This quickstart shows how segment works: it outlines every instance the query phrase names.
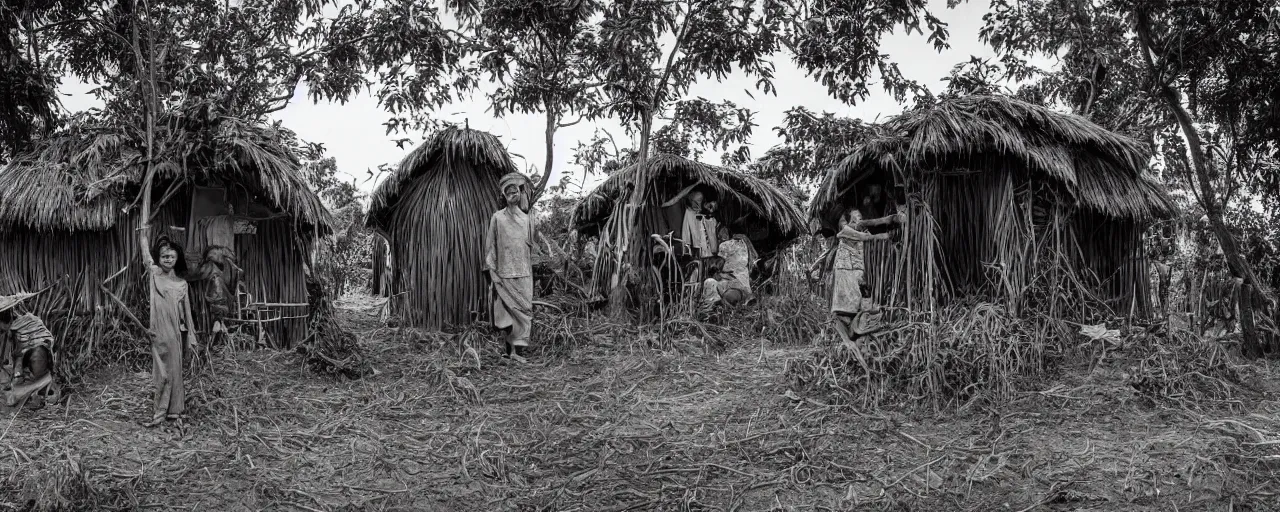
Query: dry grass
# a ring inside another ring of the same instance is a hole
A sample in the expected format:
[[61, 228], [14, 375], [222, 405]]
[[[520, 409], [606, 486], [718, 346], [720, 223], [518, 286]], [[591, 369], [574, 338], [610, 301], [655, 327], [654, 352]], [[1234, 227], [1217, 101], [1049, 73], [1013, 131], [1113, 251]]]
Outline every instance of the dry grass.
[[[63, 403], [34, 411], [4, 411], [0, 439], [13, 465], [0, 475], [0, 509], [13, 510], [262, 510], [1066, 510], [1274, 510], [1280, 490], [1276, 463], [1280, 458], [1280, 402], [1241, 395], [1232, 407], [1185, 408], [1147, 399], [1130, 385], [1120, 358], [1105, 357], [1091, 372], [1084, 365], [1015, 393], [1004, 402], [934, 413], [898, 407], [872, 413], [829, 403], [791, 388], [782, 374], [788, 360], [811, 357], [820, 344], [770, 341], [742, 320], [702, 331], [685, 323], [667, 328], [666, 338], [577, 316], [541, 315], [531, 366], [502, 364], [491, 333], [477, 328], [446, 336], [379, 326], [376, 303], [368, 300], [338, 304], [380, 373], [352, 382], [314, 376], [298, 354], [267, 352], [220, 352], [191, 380], [191, 425], [147, 430], [132, 423], [146, 414], [148, 375], [124, 368], [103, 369]], [[1254, 378], [1273, 383], [1275, 375], [1266, 367]]]
[[810, 358], [793, 362], [786, 372], [793, 386], [830, 395], [838, 402], [873, 408], [894, 403], [920, 403], [942, 408], [958, 406], [976, 398], [1007, 399], [1020, 390], [1019, 384], [1043, 376], [1054, 360], [1060, 359], [1067, 345], [1051, 322], [1021, 320], [1010, 317], [1002, 307], [982, 302], [974, 306], [942, 308], [933, 319], [928, 315], [899, 313], [896, 322], [891, 315], [885, 331], [859, 339], [860, 350], [868, 365], [865, 370], [853, 352], [835, 343], [836, 336]]

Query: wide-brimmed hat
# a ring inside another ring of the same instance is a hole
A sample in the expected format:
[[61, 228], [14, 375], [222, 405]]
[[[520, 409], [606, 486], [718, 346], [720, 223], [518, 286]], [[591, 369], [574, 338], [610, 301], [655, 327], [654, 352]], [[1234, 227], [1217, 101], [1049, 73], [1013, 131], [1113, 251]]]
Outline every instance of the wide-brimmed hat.
[[36, 293], [19, 293], [17, 294], [4, 296], [0, 296], [0, 313], [8, 310], [19, 304], [27, 299], [36, 295]]

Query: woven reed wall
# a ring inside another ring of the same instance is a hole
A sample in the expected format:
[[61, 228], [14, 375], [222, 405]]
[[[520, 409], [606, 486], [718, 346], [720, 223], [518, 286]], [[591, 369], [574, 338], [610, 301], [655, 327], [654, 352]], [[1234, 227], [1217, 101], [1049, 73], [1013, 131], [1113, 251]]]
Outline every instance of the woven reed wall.
[[[103, 290], [104, 280], [116, 276], [104, 286], [125, 304], [129, 311], [144, 324], [149, 322], [145, 283], [146, 270], [142, 268], [136, 229], [138, 222], [136, 214], [127, 217], [110, 230], [73, 232], [67, 231], [39, 232], [26, 229], [17, 229], [0, 232], [0, 294], [46, 290], [22, 306], [39, 315], [56, 338], [55, 347], [58, 353], [58, 370], [62, 375], [73, 377], [102, 357], [113, 358], [122, 355], [112, 351], [127, 350], [134, 344], [114, 345], [103, 353], [104, 335], [121, 329], [137, 333], [137, 328], [119, 312], [119, 305]], [[180, 237], [181, 231], [168, 229], [170, 225], [182, 226], [174, 220], [186, 218], [186, 203], [179, 201], [158, 208], [154, 220], [156, 236], [166, 235]]]
[[[256, 302], [299, 304], [308, 304], [304, 266], [304, 259], [309, 247], [299, 247], [300, 241], [294, 236], [295, 228], [289, 218], [256, 221], [257, 233], [252, 235], [236, 235], [238, 258], [244, 271], [243, 286]], [[266, 324], [268, 334], [279, 348], [292, 348], [307, 336], [306, 318], [309, 308], [305, 306], [272, 307], [272, 316], [279, 316], [285, 319]]]
[[435, 331], [489, 318], [491, 314], [487, 291], [487, 279], [483, 274], [483, 240], [491, 215], [500, 209], [497, 173], [473, 169], [467, 161], [452, 161], [452, 168], [438, 168], [427, 171], [407, 186], [391, 219], [390, 240], [392, 251], [392, 311], [409, 325]]
[[[997, 301], [1006, 304], [1015, 315], [1030, 305], [1067, 316], [1083, 312], [1085, 302], [1099, 302], [1117, 314], [1143, 317], [1152, 313], [1148, 264], [1141, 238], [1145, 226], [1063, 207], [1047, 187], [1014, 170], [996, 172], [931, 174], [908, 199], [909, 224], [899, 235], [900, 244], [874, 241], [865, 245], [866, 280], [874, 299], [880, 303], [921, 311], [959, 300]], [[863, 212], [878, 216], [887, 212]]]
[[[147, 271], [142, 266], [137, 237], [138, 214], [136, 210], [109, 230], [100, 232], [39, 232], [23, 229], [0, 232], [0, 295], [51, 288], [25, 305], [42, 317], [58, 337], [64, 350], [71, 344], [96, 342], [94, 338], [107, 314], [113, 315], [119, 306], [100, 288], [104, 281], [126, 267], [125, 271], [107, 284], [107, 288], [124, 302], [141, 322], [150, 322], [146, 282]], [[258, 235], [237, 237], [242, 267], [246, 270], [246, 284], [260, 302], [307, 303], [302, 261], [306, 250], [297, 248], [291, 223], [286, 220], [259, 222]], [[187, 239], [184, 229], [188, 224], [190, 194], [180, 192], [154, 212], [152, 240], [167, 236], [182, 243]], [[269, 333], [284, 345], [291, 346], [305, 337], [307, 308], [286, 308], [286, 315], [304, 317], [272, 325]], [[192, 287], [193, 309], [201, 312], [202, 286]], [[198, 319], [198, 329], [208, 329], [208, 320]], [[197, 262], [187, 258], [192, 271]]]

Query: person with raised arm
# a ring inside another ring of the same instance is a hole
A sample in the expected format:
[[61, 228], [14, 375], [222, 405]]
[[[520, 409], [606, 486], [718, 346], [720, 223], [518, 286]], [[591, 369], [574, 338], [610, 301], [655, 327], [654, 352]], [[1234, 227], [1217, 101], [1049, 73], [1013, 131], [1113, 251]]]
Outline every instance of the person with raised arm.
[[147, 269], [150, 304], [150, 324], [149, 333], [153, 363], [154, 398], [152, 416], [141, 424], [149, 428], [167, 421], [185, 419], [185, 396], [182, 370], [183, 350], [194, 351], [196, 340], [188, 284], [183, 277], [187, 269], [183, 248], [167, 237], [161, 237], [150, 246], [150, 224], [143, 226], [140, 236], [140, 246], [143, 262]]

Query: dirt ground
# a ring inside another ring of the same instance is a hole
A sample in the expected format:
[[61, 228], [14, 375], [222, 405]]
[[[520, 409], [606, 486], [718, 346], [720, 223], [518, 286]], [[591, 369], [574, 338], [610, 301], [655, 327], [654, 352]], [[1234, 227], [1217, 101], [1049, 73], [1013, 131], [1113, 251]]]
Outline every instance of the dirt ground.
[[106, 368], [82, 384], [64, 403], [33, 411], [6, 410], [0, 420], [1, 469], [0, 509], [325, 510], [909, 510], [1113, 511], [1280, 510], [1280, 402], [1273, 393], [1197, 410], [1144, 401], [1123, 383], [1121, 368], [1071, 369], [1034, 390], [997, 405], [979, 403], [939, 413], [903, 406], [870, 412], [829, 405], [821, 397], [795, 392], [782, 374], [789, 360], [804, 359], [815, 347], [772, 346], [767, 340], [741, 340], [722, 351], [654, 350], [633, 339], [614, 339], [604, 329], [560, 350], [536, 353], [530, 366], [505, 365], [490, 345], [466, 347], [477, 338], [413, 335], [381, 327], [368, 300], [342, 303], [344, 319], [368, 348], [380, 374], [360, 382], [313, 377], [295, 354], [266, 351], [220, 353], [191, 380], [189, 424], [149, 430], [136, 425], [149, 408], [148, 373]]

